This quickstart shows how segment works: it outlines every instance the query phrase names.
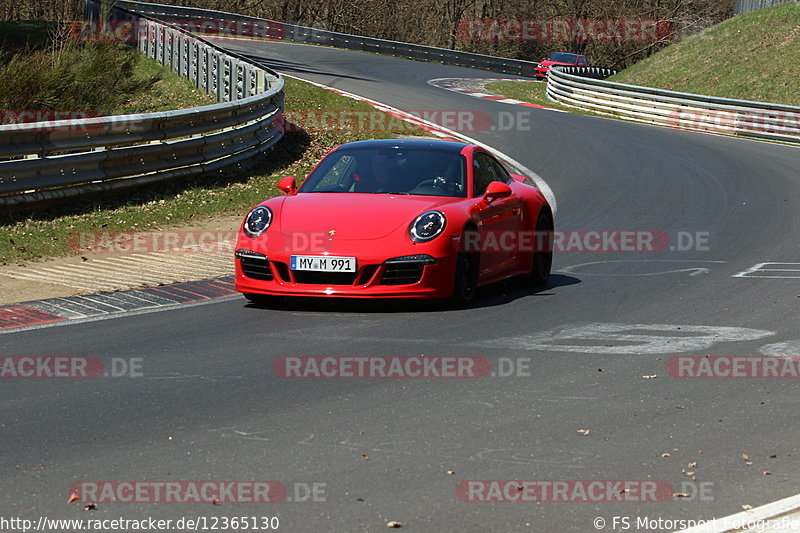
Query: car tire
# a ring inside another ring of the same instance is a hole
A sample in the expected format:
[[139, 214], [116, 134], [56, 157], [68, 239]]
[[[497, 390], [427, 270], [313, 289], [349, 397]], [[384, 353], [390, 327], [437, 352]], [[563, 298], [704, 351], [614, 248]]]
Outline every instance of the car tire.
[[452, 305], [456, 307], [467, 307], [473, 304], [477, 297], [480, 262], [480, 254], [474, 253], [461, 252], [457, 255], [454, 282], [454, 288], [451, 300]]
[[[553, 251], [552, 250], [554, 226], [552, 216], [545, 211], [540, 213], [537, 219], [536, 230], [537, 240], [536, 238], [537, 250], [533, 252], [531, 271], [529, 277], [530, 282], [534, 285], [539, 286], [545, 285], [549, 279], [552, 266]], [[547, 235], [543, 238], [537, 238], [543, 233]], [[544, 244], [543, 248], [540, 244]]]
[[260, 307], [273, 307], [279, 304], [284, 300], [284, 296], [267, 295], [263, 294], [247, 293], [243, 293], [244, 297], [250, 302]]

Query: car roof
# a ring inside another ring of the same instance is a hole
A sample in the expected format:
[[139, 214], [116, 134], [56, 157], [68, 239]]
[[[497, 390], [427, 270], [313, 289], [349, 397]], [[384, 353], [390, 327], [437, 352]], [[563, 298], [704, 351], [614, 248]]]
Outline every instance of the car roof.
[[343, 144], [337, 148], [337, 150], [346, 149], [387, 148], [400, 148], [423, 149], [446, 152], [459, 153], [470, 144], [462, 142], [433, 139], [375, 139], [371, 140], [356, 141]]

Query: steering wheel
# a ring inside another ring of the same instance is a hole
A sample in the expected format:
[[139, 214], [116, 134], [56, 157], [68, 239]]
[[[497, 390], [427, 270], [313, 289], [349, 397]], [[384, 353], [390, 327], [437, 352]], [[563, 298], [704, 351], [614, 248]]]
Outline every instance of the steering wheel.
[[424, 180], [418, 184], [415, 188], [408, 192], [411, 194], [440, 196], [446, 196], [449, 194], [446, 188], [447, 184], [445, 179], [441, 177], [438, 177], [433, 179]]

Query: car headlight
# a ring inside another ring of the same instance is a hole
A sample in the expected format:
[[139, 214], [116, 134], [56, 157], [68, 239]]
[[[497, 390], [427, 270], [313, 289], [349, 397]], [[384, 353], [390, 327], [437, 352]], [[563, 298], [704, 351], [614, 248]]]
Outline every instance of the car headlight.
[[415, 242], [425, 242], [430, 241], [442, 233], [446, 225], [446, 220], [445, 216], [442, 212], [433, 210], [425, 212], [416, 218], [409, 228], [409, 234], [411, 239]]
[[265, 206], [258, 206], [251, 211], [246, 217], [243, 228], [245, 233], [250, 237], [254, 238], [260, 236], [271, 224], [273, 217], [271, 209]]

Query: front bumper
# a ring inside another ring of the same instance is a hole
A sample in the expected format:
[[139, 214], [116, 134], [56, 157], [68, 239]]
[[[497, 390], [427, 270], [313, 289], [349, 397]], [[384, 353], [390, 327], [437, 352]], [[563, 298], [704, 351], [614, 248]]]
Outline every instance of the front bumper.
[[[417, 298], [440, 299], [452, 296], [456, 263], [456, 253], [448, 253], [446, 246], [410, 245], [402, 246], [398, 252], [389, 254], [371, 251], [357, 251], [353, 248], [369, 248], [362, 245], [357, 247], [338, 246], [328, 255], [356, 257], [356, 273], [332, 273], [290, 270], [291, 255], [325, 255], [324, 253], [312, 254], [302, 251], [294, 253], [278, 249], [260, 249], [252, 239], [239, 239], [235, 262], [235, 287], [238, 292], [246, 293], [288, 296], [375, 298]], [[397, 262], [391, 259], [415, 255], [426, 255], [431, 259]]]

